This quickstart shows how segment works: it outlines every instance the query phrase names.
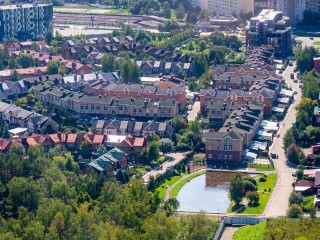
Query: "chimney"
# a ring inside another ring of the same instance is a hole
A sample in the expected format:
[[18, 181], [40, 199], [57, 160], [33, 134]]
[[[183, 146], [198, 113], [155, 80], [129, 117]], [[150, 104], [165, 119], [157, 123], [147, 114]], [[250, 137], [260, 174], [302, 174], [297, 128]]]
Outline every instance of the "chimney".
[[78, 75], [74, 74], [74, 81], [77, 82], [77, 76]]

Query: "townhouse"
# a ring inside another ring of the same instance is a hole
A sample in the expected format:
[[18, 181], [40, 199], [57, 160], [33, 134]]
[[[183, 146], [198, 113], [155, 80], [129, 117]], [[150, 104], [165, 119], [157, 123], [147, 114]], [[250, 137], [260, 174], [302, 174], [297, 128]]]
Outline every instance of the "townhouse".
[[45, 104], [50, 104], [55, 105], [62, 111], [70, 111], [84, 117], [92, 116], [115, 117], [119, 117], [152, 118], [156, 119], [165, 118], [174, 118], [179, 112], [179, 102], [175, 99], [162, 99], [157, 101], [153, 101], [149, 98], [137, 99], [131, 98], [127, 96], [122, 98], [121, 96], [110, 97], [106, 95], [92, 96], [81, 93], [75, 93], [71, 91], [51, 85], [42, 84], [33, 87], [36, 99]]
[[28, 128], [28, 133], [45, 133], [48, 129], [48, 127], [52, 131], [59, 131], [59, 125], [53, 120], [49, 117], [42, 115], [33, 111], [29, 111], [17, 106], [13, 104], [9, 104], [4, 102], [0, 102], [0, 120], [14, 126], [24, 127]]
[[228, 107], [232, 102], [237, 103], [244, 103], [251, 102], [255, 100], [264, 103], [264, 114], [271, 114], [272, 110], [272, 106], [276, 99], [276, 96], [280, 93], [283, 80], [282, 76], [276, 75], [268, 75], [264, 76], [252, 75], [248, 75], [232, 76], [231, 74], [227, 73], [220, 74], [216, 73], [213, 77], [211, 89], [203, 89], [199, 92], [201, 111], [203, 114], [208, 115], [208, 112], [212, 111], [212, 109], [217, 109], [209, 102], [215, 102], [226, 103]]
[[0, 99], [7, 98], [17, 99], [17, 98], [27, 94], [28, 93], [28, 89], [27, 82], [23, 81], [23, 80], [15, 82], [7, 80], [1, 83], [0, 84]]
[[109, 80], [105, 81], [100, 80], [91, 85], [89, 83], [85, 84], [85, 92], [90, 94], [107, 96], [110, 97], [127, 98], [131, 98], [139, 100], [147, 98], [152, 102], [164, 101], [168, 101], [170, 100], [179, 102], [179, 108], [184, 109], [186, 105], [186, 88], [183, 84], [179, 85], [175, 84], [158, 85], [154, 86], [154, 85], [131, 84], [127, 84], [111, 83]]
[[145, 122], [126, 120], [110, 119], [108, 120], [98, 120], [94, 121], [92, 125], [92, 129], [93, 133], [102, 134], [110, 134], [115, 135], [119, 134], [121, 135], [130, 134], [134, 136], [145, 136], [151, 134], [156, 134], [162, 137], [167, 137], [171, 138], [174, 131], [172, 124], [170, 120], [166, 122], [159, 122], [152, 120]]
[[205, 147], [205, 152], [207, 161], [226, 162], [238, 162], [242, 161], [244, 155], [245, 149], [249, 146], [259, 127], [263, 119], [263, 104], [256, 101], [252, 102], [244, 105], [234, 110], [225, 122], [222, 128], [220, 128], [217, 132], [211, 129], [207, 132], [204, 133]]

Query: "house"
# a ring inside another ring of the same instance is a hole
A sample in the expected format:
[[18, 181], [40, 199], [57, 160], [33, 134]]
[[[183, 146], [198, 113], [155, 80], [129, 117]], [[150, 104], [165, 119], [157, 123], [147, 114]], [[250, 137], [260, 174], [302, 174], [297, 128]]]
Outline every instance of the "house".
[[0, 153], [4, 153], [9, 151], [10, 149], [11, 143], [12, 142], [6, 139], [0, 138]]
[[146, 149], [147, 145], [147, 139], [144, 137], [133, 137], [130, 133], [122, 142], [117, 145], [117, 149], [118, 148], [126, 153], [129, 157], [129, 159], [133, 161], [138, 160], [141, 152]]
[[5, 69], [7, 70], [4, 70], [0, 71], [0, 82], [8, 81], [12, 80], [13, 72], [13, 70]]
[[111, 161], [107, 160], [96, 159], [88, 163], [81, 172], [84, 174], [88, 174], [92, 173], [103, 174], [107, 176], [111, 175], [114, 171]]
[[39, 115], [31, 116], [29, 119], [27, 124], [29, 133], [45, 133], [58, 132], [59, 130], [59, 124], [57, 123], [52, 119], [46, 116], [45, 116], [38, 114]]
[[308, 194], [313, 193], [314, 188], [314, 184], [315, 184], [313, 181], [301, 180], [299, 181], [295, 184], [295, 192], [298, 192], [302, 194]]
[[114, 170], [116, 171], [118, 169], [126, 169], [127, 165], [127, 154], [123, 151], [118, 148], [114, 148], [109, 151], [105, 153], [97, 153], [101, 155], [96, 159], [98, 159], [111, 162]]
[[7, 80], [1, 83], [0, 84], [0, 98], [6, 98], [17, 99], [17, 98], [27, 94], [28, 92], [28, 88], [25, 81], [21, 80], [16, 82]]

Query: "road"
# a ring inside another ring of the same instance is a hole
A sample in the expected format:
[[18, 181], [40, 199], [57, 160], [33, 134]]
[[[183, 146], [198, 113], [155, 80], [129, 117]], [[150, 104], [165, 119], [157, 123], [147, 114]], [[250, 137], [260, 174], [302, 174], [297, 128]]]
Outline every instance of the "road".
[[174, 152], [176, 153], [165, 154], [169, 157], [173, 159], [174, 160], [164, 162], [162, 165], [162, 169], [157, 170], [153, 170], [147, 173], [142, 177], [144, 181], [144, 182], [149, 180], [150, 176], [154, 176], [154, 177], [158, 175], [158, 174], [162, 174], [165, 173], [168, 166], [174, 165], [181, 161], [184, 157], [184, 153], [182, 152]]
[[302, 47], [309, 46], [313, 46], [318, 47], [317, 45], [313, 45], [314, 42], [320, 41], [320, 37], [314, 37], [313, 41], [312, 39], [311, 41], [310, 37], [297, 37], [296, 40], [298, 40], [302, 41]]
[[195, 101], [195, 104], [194, 102], [192, 110], [188, 111], [188, 115], [187, 117], [188, 121], [195, 121], [195, 119], [200, 111], [200, 101]]
[[294, 178], [292, 175], [293, 168], [289, 167], [286, 163], [286, 157], [283, 148], [283, 137], [286, 131], [291, 127], [292, 123], [296, 121], [296, 112], [295, 107], [299, 102], [301, 98], [301, 90], [299, 87], [299, 83], [295, 83], [290, 79], [290, 75], [295, 67], [295, 62], [293, 66], [288, 66], [282, 75], [284, 77], [287, 84], [293, 88], [291, 89], [297, 91], [297, 94], [295, 96], [295, 100], [293, 104], [291, 104], [286, 117], [283, 121], [285, 124], [280, 123], [279, 138], [275, 138], [272, 145], [269, 150], [270, 152], [274, 152], [278, 154], [279, 158], [274, 161], [275, 167], [278, 173], [278, 178], [277, 183], [263, 214], [269, 217], [274, 217], [286, 215], [286, 213], [288, 206], [288, 201], [290, 194], [292, 191], [292, 185]]
[[232, 239], [232, 237], [235, 232], [235, 231], [239, 229], [239, 227], [226, 227], [223, 232], [222, 236], [221, 236], [220, 240], [228, 240]]

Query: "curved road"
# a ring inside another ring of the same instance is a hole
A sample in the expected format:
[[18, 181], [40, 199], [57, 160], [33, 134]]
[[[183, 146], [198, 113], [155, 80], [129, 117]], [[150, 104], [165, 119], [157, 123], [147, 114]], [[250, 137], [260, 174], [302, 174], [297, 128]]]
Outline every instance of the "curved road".
[[276, 186], [268, 203], [263, 214], [270, 217], [274, 217], [286, 215], [286, 213], [288, 206], [288, 201], [290, 194], [293, 190], [292, 185], [294, 178], [292, 175], [293, 168], [289, 167], [286, 163], [286, 157], [283, 148], [283, 137], [286, 131], [291, 127], [292, 123], [296, 121], [296, 112], [295, 107], [299, 102], [301, 98], [301, 90], [299, 87], [299, 83], [295, 83], [290, 79], [290, 75], [295, 67], [295, 62], [293, 66], [288, 66], [282, 75], [284, 77], [287, 84], [293, 88], [291, 89], [297, 91], [294, 103], [291, 105], [285, 118], [280, 124], [280, 128], [279, 133], [281, 137], [274, 139], [273, 144], [270, 148], [269, 152], [274, 152], [278, 154], [279, 158], [274, 160], [275, 167], [278, 174], [278, 178]]

